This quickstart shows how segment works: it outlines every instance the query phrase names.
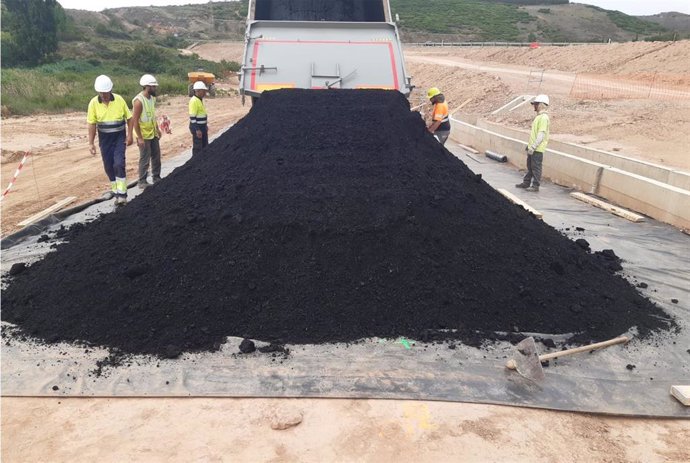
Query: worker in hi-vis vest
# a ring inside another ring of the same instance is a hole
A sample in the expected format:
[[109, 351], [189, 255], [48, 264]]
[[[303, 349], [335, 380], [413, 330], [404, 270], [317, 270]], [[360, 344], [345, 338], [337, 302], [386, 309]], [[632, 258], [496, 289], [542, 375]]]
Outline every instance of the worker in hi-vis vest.
[[128, 133], [131, 133], [132, 127], [131, 113], [125, 101], [120, 95], [112, 93], [113, 83], [107, 75], [101, 75], [96, 78], [94, 87], [98, 94], [89, 102], [87, 114], [88, 130], [88, 137], [91, 154], [96, 156], [96, 149], [94, 143], [96, 132], [98, 132], [99, 145], [105, 171], [111, 183], [111, 190], [117, 204], [124, 204], [127, 200], [127, 188], [125, 164], [125, 153], [128, 142]]
[[[143, 189], [151, 185], [147, 182], [149, 163], [151, 166], [152, 182], [157, 183], [161, 178], [161, 156], [159, 140], [162, 134], [158, 126], [155, 112], [156, 96], [158, 84], [154, 76], [146, 74], [139, 79], [143, 90], [132, 99], [132, 107], [133, 131], [136, 135], [140, 154], [138, 170], [138, 186]], [[130, 131], [130, 144], [132, 135]]]
[[431, 116], [432, 121], [428, 128], [429, 132], [433, 134], [442, 145], [445, 145], [451, 130], [448, 105], [445, 101], [445, 97], [438, 88], [434, 87], [428, 90], [427, 96], [433, 105]]
[[523, 188], [527, 191], [538, 192], [539, 190], [542, 173], [543, 156], [548, 144], [550, 120], [547, 111], [549, 104], [549, 96], [541, 94], [535, 97], [531, 103], [537, 115], [533, 121], [528, 144], [525, 148], [527, 155], [527, 172], [523, 179], [522, 183], [516, 185], [517, 188]]
[[200, 153], [202, 149], [208, 145], [208, 134], [207, 115], [203, 100], [206, 94], [207, 88], [203, 81], [196, 81], [193, 86], [194, 95], [190, 98], [189, 105], [190, 129], [193, 139], [193, 143], [192, 156], [196, 155]]

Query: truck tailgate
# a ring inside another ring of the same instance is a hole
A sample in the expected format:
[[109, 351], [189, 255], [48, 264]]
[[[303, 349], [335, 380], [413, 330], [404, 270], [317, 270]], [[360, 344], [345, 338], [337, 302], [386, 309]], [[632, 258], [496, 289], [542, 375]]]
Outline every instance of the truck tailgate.
[[366, 88], [395, 89], [407, 94], [410, 89], [394, 24], [386, 23], [320, 22], [284, 21], [257, 21], [250, 23], [248, 30], [249, 37], [245, 50], [241, 79], [241, 89], [244, 94], [258, 96], [262, 91], [280, 88]]

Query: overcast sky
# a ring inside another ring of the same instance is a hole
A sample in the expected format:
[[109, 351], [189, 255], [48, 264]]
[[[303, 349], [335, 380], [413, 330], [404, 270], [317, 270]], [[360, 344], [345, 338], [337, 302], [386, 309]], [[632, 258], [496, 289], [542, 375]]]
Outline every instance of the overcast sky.
[[[607, 9], [618, 10], [631, 15], [647, 15], [670, 11], [675, 11], [690, 14], [690, 0], [580, 0], [576, 3], [585, 3], [599, 6]], [[208, 3], [208, 0], [146, 0], [142, 1], [132, 0], [57, 0], [64, 8], [83, 9], [98, 11], [108, 8], [112, 8], [124, 6], [163, 5], [171, 5]]]

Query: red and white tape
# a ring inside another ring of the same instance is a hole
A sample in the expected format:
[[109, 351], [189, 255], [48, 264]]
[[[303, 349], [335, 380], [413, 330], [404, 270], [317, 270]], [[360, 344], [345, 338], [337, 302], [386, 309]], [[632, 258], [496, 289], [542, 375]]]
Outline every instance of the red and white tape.
[[2, 194], [2, 197], [0, 197], [0, 200], [4, 199], [5, 196], [9, 193], [21, 171], [27, 159], [30, 155], [29, 151], [25, 153], [15, 172], [13, 177], [9, 184]]

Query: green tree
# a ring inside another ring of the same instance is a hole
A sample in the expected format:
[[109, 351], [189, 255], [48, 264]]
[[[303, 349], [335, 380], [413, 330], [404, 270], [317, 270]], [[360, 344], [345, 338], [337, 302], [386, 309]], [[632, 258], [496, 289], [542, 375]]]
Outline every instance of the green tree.
[[9, 42], [6, 47], [3, 39], [2, 53], [3, 65], [7, 66], [20, 65], [28, 65], [32, 66], [45, 62], [58, 48], [58, 32], [57, 17], [63, 10], [56, 0], [2, 0], [2, 31], [7, 34]]
[[55, 6], [55, 18], [58, 41], [76, 41], [83, 38], [77, 30], [75, 22], [73, 18], [67, 15], [61, 5], [58, 2]]

